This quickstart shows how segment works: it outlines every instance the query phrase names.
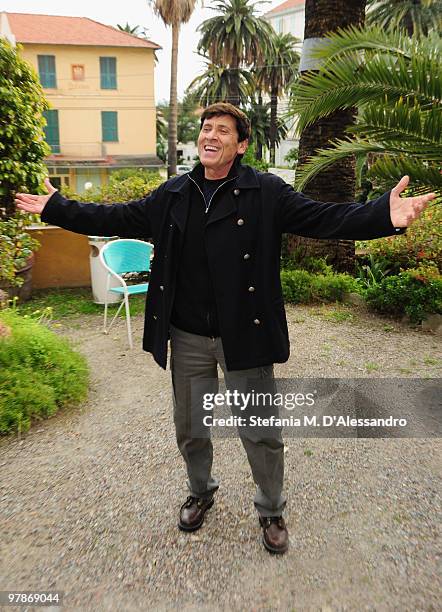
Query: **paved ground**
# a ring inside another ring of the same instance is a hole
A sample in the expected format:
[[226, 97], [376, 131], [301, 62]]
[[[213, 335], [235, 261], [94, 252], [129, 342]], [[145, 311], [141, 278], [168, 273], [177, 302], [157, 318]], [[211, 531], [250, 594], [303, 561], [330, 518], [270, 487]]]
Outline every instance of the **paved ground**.
[[[242, 449], [237, 440], [215, 439], [215, 472], [223, 484], [203, 528], [194, 535], [182, 534], [176, 527], [178, 507], [186, 497], [183, 464], [175, 446], [169, 387], [169, 372], [162, 372], [141, 349], [127, 350], [124, 323], [110, 336], [102, 336], [96, 317], [85, 317], [65, 324], [61, 331], [71, 337], [90, 362], [93, 376], [89, 399], [82, 407], [68, 410], [35, 427], [24, 439], [7, 438], [0, 441], [0, 504], [1, 522], [0, 589], [64, 589], [66, 610], [90, 611], [199, 610], [352, 610], [440, 610], [440, 501], [441, 483], [440, 440], [430, 439], [288, 439], [286, 457], [287, 522], [291, 535], [291, 548], [284, 557], [273, 557], [263, 549], [252, 500], [254, 487]], [[311, 376], [432, 377], [441, 375], [442, 351], [440, 338], [352, 309], [352, 318], [338, 323], [333, 308], [298, 307], [288, 309], [293, 353], [288, 363], [277, 367], [277, 376]], [[142, 318], [134, 320], [136, 343], [140, 345]]]

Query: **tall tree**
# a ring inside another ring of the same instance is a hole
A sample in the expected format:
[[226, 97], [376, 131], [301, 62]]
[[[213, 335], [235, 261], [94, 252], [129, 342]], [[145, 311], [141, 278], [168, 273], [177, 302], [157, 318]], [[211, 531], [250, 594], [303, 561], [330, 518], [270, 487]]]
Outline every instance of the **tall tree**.
[[199, 101], [201, 105], [206, 106], [220, 101], [231, 102], [231, 91], [235, 90], [237, 97], [237, 106], [241, 105], [244, 106], [248, 101], [255, 85], [255, 81], [251, 72], [243, 68], [239, 68], [234, 71], [227, 67], [222, 65], [216, 65], [206, 59], [206, 70], [192, 81], [189, 86], [190, 91], [194, 94]]
[[212, 8], [220, 14], [203, 22], [198, 28], [202, 35], [197, 49], [208, 57], [214, 66], [229, 69], [229, 86], [228, 101], [237, 106], [241, 103], [240, 87], [241, 73], [242, 68], [265, 63], [265, 51], [272, 46], [272, 28], [268, 22], [256, 15], [256, 7], [262, 1], [244, 0], [218, 0]]
[[273, 36], [273, 45], [266, 50], [264, 65], [257, 68], [257, 78], [258, 84], [264, 88], [270, 95], [270, 165], [275, 165], [275, 152], [277, 140], [277, 117], [278, 99], [288, 88], [293, 81], [298, 69], [299, 63], [299, 53], [296, 51], [295, 44], [300, 41], [290, 34], [275, 34]]
[[[250, 100], [246, 111], [251, 123], [251, 141], [255, 146], [255, 156], [258, 161], [263, 160], [263, 147], [270, 148], [271, 118], [270, 102], [263, 102], [261, 93], [259, 91], [257, 99], [254, 95]], [[275, 141], [277, 145], [287, 134], [287, 128], [285, 122], [280, 118], [276, 117]]]
[[123, 27], [121, 24], [117, 24], [117, 28], [121, 31], [126, 32], [132, 35], [144, 38], [147, 38], [148, 34], [148, 32], [147, 28], [142, 27], [138, 25], [132, 26], [127, 22], [126, 23]]
[[170, 99], [169, 101], [170, 109], [168, 129], [168, 177], [177, 173], [177, 80], [178, 52], [179, 34], [181, 25], [189, 20], [195, 7], [197, 0], [149, 0], [155, 11], [161, 18], [166, 26], [171, 26], [172, 32], [171, 73], [170, 88]]
[[[321, 44], [308, 39], [325, 39], [329, 33], [350, 26], [362, 26], [364, 22], [366, 0], [306, 0], [305, 9], [305, 25], [303, 55], [301, 62], [300, 82], [315, 67], [304, 54], [311, 43]], [[347, 202], [355, 199], [355, 157], [350, 157], [319, 173], [307, 183], [304, 192], [313, 199], [321, 201]], [[305, 127], [300, 137], [299, 156], [300, 164], [304, 163], [319, 149], [327, 148], [332, 140], [342, 139], [348, 127], [355, 123], [355, 107], [337, 110], [333, 113]], [[328, 262], [338, 270], [351, 271], [354, 266], [354, 241], [318, 240], [290, 235], [287, 246], [291, 251], [296, 250], [302, 256], [328, 256]]]
[[426, 35], [432, 30], [441, 31], [442, 11], [442, 0], [367, 0], [367, 25], [379, 25], [383, 27], [392, 29], [405, 28], [411, 37], [413, 33]]

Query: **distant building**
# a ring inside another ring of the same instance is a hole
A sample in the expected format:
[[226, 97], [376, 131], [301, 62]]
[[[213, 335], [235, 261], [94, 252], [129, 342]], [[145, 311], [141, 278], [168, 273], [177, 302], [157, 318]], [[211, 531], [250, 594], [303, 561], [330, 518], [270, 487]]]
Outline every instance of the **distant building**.
[[45, 113], [47, 124], [45, 130], [46, 138], [53, 152], [46, 160], [51, 181], [56, 187], [67, 186], [77, 192], [83, 192], [86, 187], [103, 185], [112, 169], [124, 167], [157, 167], [163, 165], [156, 155], [156, 116], [154, 94], [154, 54], [159, 45], [87, 18], [2, 12], [0, 16], [0, 35], [23, 46], [22, 55], [37, 71], [46, 96], [52, 108]]
[[[300, 54], [302, 47], [302, 42], [304, 35], [305, 13], [305, 0], [287, 0], [265, 14], [264, 17], [273, 27], [276, 32], [284, 34], [290, 33], [301, 41], [297, 47]], [[299, 146], [299, 141], [295, 136], [293, 126], [289, 126], [290, 128], [286, 139], [281, 142], [276, 150], [275, 159], [276, 165], [286, 165], [285, 158], [290, 149]], [[278, 106], [279, 109], [278, 114], [283, 114], [287, 109], [288, 102], [287, 98], [280, 98]]]

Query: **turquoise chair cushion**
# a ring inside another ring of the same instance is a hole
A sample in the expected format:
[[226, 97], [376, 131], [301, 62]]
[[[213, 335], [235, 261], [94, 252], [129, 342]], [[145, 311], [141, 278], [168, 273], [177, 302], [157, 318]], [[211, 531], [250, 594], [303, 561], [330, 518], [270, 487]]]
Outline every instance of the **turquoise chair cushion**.
[[[127, 288], [129, 296], [130, 295], [138, 294], [147, 292], [149, 283], [142, 283], [144, 284], [140, 284], [131, 286], [129, 285]], [[120, 294], [124, 294], [124, 288], [122, 287], [116, 287], [108, 289], [111, 291]]]

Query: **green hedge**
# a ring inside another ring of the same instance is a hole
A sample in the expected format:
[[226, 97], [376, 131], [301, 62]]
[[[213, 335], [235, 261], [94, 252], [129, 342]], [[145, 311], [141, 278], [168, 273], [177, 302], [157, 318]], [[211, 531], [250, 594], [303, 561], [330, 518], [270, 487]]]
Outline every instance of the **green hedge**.
[[283, 295], [286, 302], [297, 303], [324, 302], [329, 302], [342, 301], [346, 293], [350, 292], [359, 291], [359, 286], [357, 282], [354, 278], [347, 274], [342, 273], [338, 274], [315, 274], [306, 270], [298, 269], [283, 269], [281, 272], [281, 280]]
[[27, 431], [33, 419], [47, 418], [65, 405], [79, 402], [86, 397], [89, 377], [89, 373], [86, 359], [72, 349], [68, 341], [60, 337], [33, 319], [21, 316], [12, 310], [0, 311], [0, 323], [11, 329], [11, 335], [0, 335], [0, 434], [6, 434], [13, 431]]
[[406, 270], [397, 275], [386, 277], [376, 284], [367, 288], [364, 295], [368, 305], [373, 309], [379, 312], [389, 314], [407, 314], [412, 322], [418, 323], [425, 319], [428, 314], [442, 314], [442, 276], [438, 273], [437, 266], [423, 266], [419, 268]]

